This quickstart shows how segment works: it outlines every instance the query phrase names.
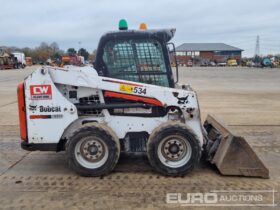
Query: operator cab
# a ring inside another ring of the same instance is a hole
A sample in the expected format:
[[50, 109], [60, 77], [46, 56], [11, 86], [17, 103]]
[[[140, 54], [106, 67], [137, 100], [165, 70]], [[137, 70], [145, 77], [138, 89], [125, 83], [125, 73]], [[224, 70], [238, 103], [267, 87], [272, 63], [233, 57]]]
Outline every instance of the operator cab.
[[150, 84], [166, 87], [174, 87], [174, 82], [171, 65], [170, 66], [169, 54], [167, 44], [174, 35], [176, 29], [154, 30], [146, 30], [146, 25], [141, 23], [140, 28], [142, 30], [127, 30], [127, 24], [125, 20], [121, 20], [119, 26], [120, 31], [109, 32], [102, 36], [99, 43], [95, 62], [94, 66], [100, 76], [108, 77], [125, 80]]

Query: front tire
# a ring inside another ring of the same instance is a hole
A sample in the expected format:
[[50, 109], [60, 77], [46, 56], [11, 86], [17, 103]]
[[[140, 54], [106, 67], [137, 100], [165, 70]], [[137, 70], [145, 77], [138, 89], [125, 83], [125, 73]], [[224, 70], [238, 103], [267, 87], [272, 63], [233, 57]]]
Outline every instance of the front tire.
[[72, 136], [68, 141], [66, 145], [66, 150], [67, 160], [69, 165], [74, 171], [80, 175], [85, 176], [101, 176], [107, 174], [113, 170], [118, 161], [120, 153], [120, 147], [118, 138], [115, 134], [108, 126], [96, 123], [91, 123], [91, 124], [83, 126], [75, 132]]
[[163, 124], [154, 130], [150, 136], [147, 145], [147, 150], [149, 160], [151, 165], [159, 172], [165, 175], [176, 176], [181, 176], [185, 175], [191, 171], [198, 162], [200, 158], [201, 154], [201, 147], [198, 139], [194, 133], [184, 124], [176, 122], [169, 122]]

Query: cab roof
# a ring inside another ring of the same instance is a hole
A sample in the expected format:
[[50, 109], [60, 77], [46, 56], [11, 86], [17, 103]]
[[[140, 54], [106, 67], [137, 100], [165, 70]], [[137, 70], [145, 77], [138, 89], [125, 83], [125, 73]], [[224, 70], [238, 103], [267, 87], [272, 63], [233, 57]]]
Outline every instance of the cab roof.
[[110, 31], [104, 34], [101, 38], [101, 40], [104, 39], [119, 39], [117, 38], [123, 39], [131, 37], [142, 38], [155, 38], [161, 40], [159, 41], [168, 42], [173, 38], [174, 34], [175, 36], [176, 29], [154, 29], [149, 29], [147, 30], [126, 30]]

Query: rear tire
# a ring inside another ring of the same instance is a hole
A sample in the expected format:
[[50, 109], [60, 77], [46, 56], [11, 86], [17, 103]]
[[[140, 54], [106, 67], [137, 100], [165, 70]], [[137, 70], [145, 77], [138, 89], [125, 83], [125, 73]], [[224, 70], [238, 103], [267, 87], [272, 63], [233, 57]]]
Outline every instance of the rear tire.
[[113, 170], [118, 161], [120, 153], [120, 147], [119, 140], [116, 135], [108, 126], [101, 124], [96, 123], [93, 123], [83, 126], [74, 133], [69, 139], [66, 145], [66, 152], [67, 160], [69, 165], [74, 171], [80, 175], [85, 176], [101, 176], [107, 174]]
[[176, 176], [182, 176], [190, 172], [198, 162], [200, 158], [201, 154], [201, 147], [198, 139], [194, 133], [184, 124], [176, 122], [169, 122], [163, 124], [154, 130], [150, 136], [148, 140], [147, 147], [147, 152], [150, 163], [157, 171], [165, 175]]

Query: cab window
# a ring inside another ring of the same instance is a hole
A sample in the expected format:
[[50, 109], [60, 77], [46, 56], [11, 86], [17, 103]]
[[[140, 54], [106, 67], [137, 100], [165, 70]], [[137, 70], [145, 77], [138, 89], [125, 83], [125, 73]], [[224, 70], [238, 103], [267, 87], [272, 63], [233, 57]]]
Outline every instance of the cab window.
[[165, 61], [161, 44], [155, 40], [112, 40], [107, 42], [104, 48], [103, 61], [105, 65], [107, 76], [109, 77], [132, 81], [162, 86], [169, 87], [169, 83]]

